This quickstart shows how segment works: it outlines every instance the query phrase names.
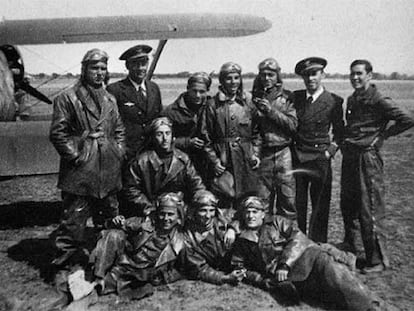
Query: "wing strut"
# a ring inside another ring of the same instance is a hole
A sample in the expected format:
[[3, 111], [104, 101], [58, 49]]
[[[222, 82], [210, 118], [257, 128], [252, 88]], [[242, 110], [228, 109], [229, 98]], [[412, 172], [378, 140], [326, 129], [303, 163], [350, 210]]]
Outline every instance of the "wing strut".
[[149, 69], [147, 75], [147, 79], [150, 80], [151, 80], [152, 77], [156, 67], [157, 63], [164, 48], [168, 40], [164, 39], [165, 40], [159, 40], [158, 46], [156, 51], [154, 55], [153, 61], [152, 61]]

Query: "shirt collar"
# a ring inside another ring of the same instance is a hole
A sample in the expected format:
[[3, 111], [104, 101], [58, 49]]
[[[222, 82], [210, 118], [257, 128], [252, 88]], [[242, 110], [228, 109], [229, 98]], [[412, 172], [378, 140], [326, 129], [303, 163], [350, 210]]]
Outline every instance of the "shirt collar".
[[310, 94], [307, 90], [306, 93], [306, 98], [312, 97], [312, 102], [315, 102], [321, 95], [324, 91], [324, 89], [321, 85], [316, 91], [314, 94]]
[[146, 89], [145, 80], [142, 81], [141, 84], [139, 84], [134, 81], [128, 76], [128, 78], [136, 90], [137, 91], [138, 91], [140, 87], [145, 91], [146, 91]]

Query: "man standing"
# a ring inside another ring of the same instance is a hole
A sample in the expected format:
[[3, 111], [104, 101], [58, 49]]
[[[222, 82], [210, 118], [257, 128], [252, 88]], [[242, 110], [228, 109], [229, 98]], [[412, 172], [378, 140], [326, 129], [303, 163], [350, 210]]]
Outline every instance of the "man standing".
[[187, 91], [179, 95], [175, 102], [168, 106], [162, 111], [161, 115], [169, 118], [173, 124], [173, 134], [175, 138], [174, 145], [188, 154], [196, 169], [200, 173], [205, 173], [205, 161], [203, 161], [204, 156], [203, 152], [204, 142], [200, 137], [199, 130], [199, 121], [201, 112], [206, 103], [210, 98], [208, 92], [212, 82], [208, 74], [204, 72], [196, 72], [189, 77], [187, 84]]
[[179, 270], [179, 259], [185, 246], [184, 239], [181, 229], [184, 219], [184, 203], [181, 196], [175, 193], [164, 193], [157, 200], [158, 209], [153, 219], [135, 217], [129, 218], [119, 223], [119, 229], [104, 230], [102, 236], [98, 242], [91, 259], [94, 263], [94, 274], [96, 279], [95, 283], [100, 286], [100, 294], [108, 294], [114, 292], [123, 297], [134, 299], [140, 299], [153, 293], [153, 286], [171, 283], [181, 278]]
[[[241, 68], [237, 63], [229, 62], [222, 65], [219, 75], [220, 86], [219, 90], [212, 101], [207, 104], [201, 117], [201, 134], [205, 143], [204, 151], [210, 167], [216, 177], [211, 181], [213, 190], [220, 195], [220, 199], [231, 210], [235, 201], [243, 196], [245, 192], [257, 190], [257, 175], [256, 171], [260, 164], [259, 154], [260, 142], [258, 127], [253, 118], [254, 113], [256, 109], [252, 103], [250, 94], [244, 91], [242, 80]], [[219, 186], [226, 183], [226, 187]]]
[[64, 213], [59, 227], [56, 232], [56, 246], [61, 252], [61, 256], [53, 261], [57, 265], [61, 265], [72, 259], [75, 254], [83, 255], [85, 247], [84, 233], [88, 217], [93, 216], [95, 225], [102, 225], [105, 218], [112, 218], [118, 215], [118, 203], [116, 194], [121, 188], [121, 167], [125, 152], [124, 138], [125, 130], [117, 107], [115, 98], [105, 90], [104, 83], [108, 74], [107, 67], [108, 55], [103, 51], [96, 48], [87, 52], [82, 61], [82, 69], [79, 83], [56, 98], [54, 102], [53, 117], [50, 132], [50, 139], [61, 157], [58, 186], [62, 191]]
[[[385, 239], [383, 225], [385, 206], [383, 196], [384, 191], [383, 168], [383, 162], [379, 152], [384, 140], [400, 133], [414, 126], [414, 120], [405, 112], [396, 105], [390, 98], [383, 96], [371, 82], [373, 69], [371, 63], [366, 60], [355, 60], [350, 66], [350, 80], [355, 91], [348, 99], [347, 105], [345, 134], [342, 149], [343, 156], [341, 186], [341, 209], [344, 221], [345, 230], [344, 247], [355, 252], [355, 236], [357, 232], [357, 220], [361, 227], [361, 233], [366, 255], [366, 266], [362, 271], [366, 273], [383, 271], [389, 264], [385, 250]], [[389, 121], [396, 121], [393, 125], [388, 127]]]
[[295, 223], [288, 219], [278, 215], [266, 218], [265, 205], [262, 199], [252, 196], [244, 199], [241, 203], [240, 209], [243, 216], [242, 230], [234, 245], [232, 263], [236, 270], [246, 269], [246, 282], [259, 286], [271, 291], [281, 291], [289, 285], [293, 290], [297, 290], [301, 296], [311, 297], [329, 305], [330, 309], [364, 310], [375, 310], [382, 302], [350, 271], [348, 267], [354, 268], [355, 256], [351, 255], [349, 260], [349, 255], [332, 247], [327, 250], [316, 244], [306, 237], [297, 227]]
[[259, 73], [255, 81], [253, 89], [253, 101], [256, 105], [258, 112], [256, 116], [262, 141], [261, 156], [261, 164], [259, 168], [260, 177], [262, 181], [260, 195], [268, 201], [271, 214], [278, 214], [292, 219], [296, 219], [295, 195], [295, 180], [292, 172], [292, 158], [290, 148], [292, 142], [292, 138], [297, 128], [297, 121], [296, 112], [292, 104], [288, 99], [290, 92], [283, 89], [280, 73], [280, 67], [275, 59], [269, 58], [262, 61], [259, 65]]
[[[294, 143], [294, 167], [296, 171], [296, 203], [299, 228], [306, 234], [307, 220], [308, 190], [310, 194], [312, 207], [312, 213], [309, 225], [308, 237], [317, 242], [326, 242], [328, 225], [331, 194], [332, 173], [331, 166], [331, 159], [335, 154], [342, 139], [344, 122], [342, 105], [343, 99], [334, 94], [327, 91], [322, 85], [322, 81], [325, 76], [324, 69], [327, 64], [325, 59], [317, 57], [310, 57], [302, 60], [296, 64], [295, 73], [302, 77], [306, 88], [305, 90], [298, 90], [293, 93], [292, 100], [296, 109], [298, 120], [298, 128]], [[332, 142], [329, 133], [332, 126], [333, 140]]]
[[151, 141], [150, 148], [139, 155], [132, 161], [126, 174], [124, 184], [125, 196], [131, 206], [135, 214], [141, 216], [151, 214], [156, 208], [155, 201], [160, 194], [166, 192], [184, 192], [184, 198], [187, 203], [191, 202], [192, 197], [198, 190], [205, 190], [205, 187], [187, 154], [173, 147], [172, 142], [173, 138], [171, 121], [165, 117], [160, 117], [153, 120], [149, 128], [151, 136]]
[[145, 45], [137, 45], [125, 51], [118, 59], [124, 60], [128, 73], [128, 77], [115, 83], [108, 85], [107, 90], [115, 96], [123, 122], [126, 128], [127, 162], [134, 158], [137, 152], [142, 150], [145, 138], [145, 132], [147, 127], [153, 119], [157, 117], [162, 109], [161, 98], [160, 91], [158, 85], [151, 81], [145, 79], [147, 71], [149, 60], [148, 54], [152, 51], [152, 47]]

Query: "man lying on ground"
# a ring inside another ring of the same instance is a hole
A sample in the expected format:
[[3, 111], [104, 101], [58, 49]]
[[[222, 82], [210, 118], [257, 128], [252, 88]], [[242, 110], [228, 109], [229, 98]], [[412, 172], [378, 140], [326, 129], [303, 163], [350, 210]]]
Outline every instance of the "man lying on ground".
[[199, 279], [206, 282], [220, 285], [224, 283], [237, 284], [243, 277], [242, 271], [230, 271], [230, 254], [228, 245], [225, 240], [226, 231], [229, 229], [227, 222], [221, 214], [218, 208], [218, 200], [210, 191], [200, 191], [194, 196], [191, 209], [192, 213], [191, 217], [187, 224], [185, 232], [186, 241], [185, 258], [185, 269], [187, 276], [191, 279]]
[[118, 229], [112, 229], [103, 231], [101, 239], [99, 240], [91, 258], [94, 263], [94, 273], [100, 294], [116, 293], [120, 296], [131, 299], [140, 299], [153, 293], [153, 286], [170, 283], [180, 279], [181, 275], [178, 269], [178, 262], [184, 247], [184, 239], [181, 229], [184, 217], [184, 204], [181, 194], [171, 193], [164, 193], [157, 200], [157, 209], [153, 218], [149, 217], [144, 218], [136, 217], [129, 218], [125, 220], [121, 218], [117, 223]]
[[348, 266], [338, 261], [343, 261], [341, 256], [333, 256], [327, 251], [306, 237], [297, 227], [295, 223], [281, 216], [273, 216], [265, 219], [265, 204], [259, 197], [251, 196], [243, 200], [240, 207], [243, 216], [242, 229], [240, 234], [237, 238], [233, 248], [232, 265], [239, 269], [246, 269], [246, 281], [265, 288], [271, 291], [283, 288], [282, 284], [288, 284], [297, 291], [299, 296], [311, 297], [326, 304], [330, 309], [335, 308], [351, 310], [377, 310], [384, 303], [370, 291], [350, 270]]

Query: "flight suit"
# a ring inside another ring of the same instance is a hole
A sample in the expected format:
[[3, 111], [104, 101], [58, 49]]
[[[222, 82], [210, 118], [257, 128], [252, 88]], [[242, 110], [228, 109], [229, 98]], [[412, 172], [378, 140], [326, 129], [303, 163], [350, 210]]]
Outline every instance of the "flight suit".
[[[390, 266], [385, 249], [385, 238], [383, 224], [385, 213], [384, 193], [383, 162], [380, 151], [384, 139], [398, 134], [414, 126], [414, 120], [394, 102], [389, 98], [382, 95], [372, 83], [369, 88], [361, 94], [354, 93], [348, 98], [346, 114], [346, 124], [343, 144], [341, 148], [343, 156], [341, 184], [341, 209], [344, 221], [345, 233], [344, 242], [353, 249], [355, 249], [355, 236], [358, 230], [357, 224], [358, 220], [361, 227], [361, 233], [366, 255], [367, 265], [372, 266], [383, 263], [385, 267]], [[387, 128], [389, 121], [395, 121], [395, 124]]]

